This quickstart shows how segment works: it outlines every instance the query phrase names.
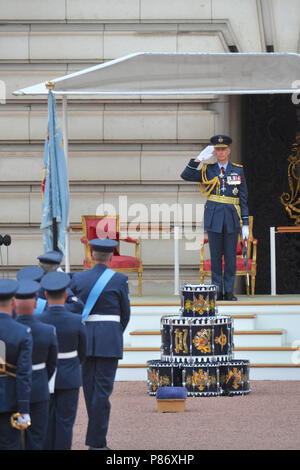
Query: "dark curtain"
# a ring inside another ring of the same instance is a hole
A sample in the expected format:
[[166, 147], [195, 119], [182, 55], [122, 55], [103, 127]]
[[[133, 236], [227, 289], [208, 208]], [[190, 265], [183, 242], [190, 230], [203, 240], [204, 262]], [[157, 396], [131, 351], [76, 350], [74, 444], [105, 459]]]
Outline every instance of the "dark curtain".
[[[255, 293], [260, 294], [270, 294], [270, 247], [269, 228], [273, 226], [294, 225], [294, 221], [290, 219], [284, 207], [280, 201], [281, 194], [285, 191], [289, 191], [287, 175], [288, 163], [287, 158], [290, 154], [297, 132], [297, 107], [292, 103], [291, 95], [250, 95], [242, 97], [242, 121], [243, 163], [249, 194], [249, 214], [254, 216], [254, 235], [258, 240], [258, 268]], [[277, 294], [283, 294], [300, 293], [300, 234], [276, 234]]]

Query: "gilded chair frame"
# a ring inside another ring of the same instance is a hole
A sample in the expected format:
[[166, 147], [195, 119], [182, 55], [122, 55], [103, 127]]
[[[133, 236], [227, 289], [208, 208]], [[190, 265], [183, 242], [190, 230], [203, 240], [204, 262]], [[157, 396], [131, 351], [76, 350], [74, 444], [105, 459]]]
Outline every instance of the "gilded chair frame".
[[[140, 240], [129, 238], [131, 237], [123, 238], [119, 237], [117, 249], [120, 254], [120, 241], [123, 241], [127, 243], [135, 243], [135, 257], [139, 263], [139, 267], [129, 268], [113, 268], [114, 271], [124, 273], [128, 273], [137, 272], [138, 278], [138, 295], [141, 296], [142, 294], [142, 278], [143, 268], [142, 261], [140, 257]], [[119, 215], [103, 215], [105, 216], [97, 215], [82, 215], [81, 218], [82, 220], [83, 238], [87, 238], [87, 219], [89, 218], [102, 220], [106, 218], [109, 219], [116, 219], [116, 232], [120, 234], [119, 227]], [[93, 267], [95, 263], [92, 257], [91, 249], [90, 248], [88, 242], [84, 242], [84, 253], [85, 257], [89, 262], [91, 267]]]

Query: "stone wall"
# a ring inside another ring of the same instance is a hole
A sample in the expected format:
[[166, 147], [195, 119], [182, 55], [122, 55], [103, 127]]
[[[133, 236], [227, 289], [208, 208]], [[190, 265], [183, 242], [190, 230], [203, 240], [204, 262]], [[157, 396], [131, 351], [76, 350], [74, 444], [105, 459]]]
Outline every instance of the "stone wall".
[[[41, 183], [43, 146], [47, 125], [47, 101], [41, 96], [13, 96], [12, 91], [138, 51], [169, 52], [263, 52], [269, 47], [276, 51], [299, 52], [299, 26], [300, 8], [298, 0], [288, 0], [289, 8], [283, 0], [184, 0], [84, 0], [25, 0], [0, 0], [0, 78], [6, 85], [6, 103], [0, 105], [0, 234], [10, 233], [14, 242], [9, 249], [9, 266], [12, 274], [22, 265], [35, 264], [37, 255], [43, 251], [42, 237], [39, 228], [41, 213]], [[69, 97], [69, 130], [70, 224], [80, 224], [82, 214], [95, 213], [99, 204], [110, 203], [118, 207], [119, 196], [127, 196], [128, 205], [143, 203], [150, 214], [151, 204], [194, 204], [202, 201], [197, 185], [183, 182], [179, 176], [189, 159], [199, 153], [215, 132], [226, 132], [233, 136], [233, 161], [240, 161], [240, 102], [238, 97], [219, 97], [209, 95], [200, 97], [127, 97], [93, 98], [81, 100]], [[153, 292], [151, 280], [171, 280], [173, 273], [173, 240], [142, 240], [141, 251], [144, 267], [145, 293]], [[181, 278], [197, 277], [199, 251], [187, 251], [184, 240], [180, 245]], [[82, 267], [83, 248], [80, 242], [81, 233], [72, 233], [71, 238], [71, 264], [73, 271]], [[57, 97], [57, 108], [61, 123], [61, 102]], [[135, 293], [136, 281], [132, 275], [132, 288]]]

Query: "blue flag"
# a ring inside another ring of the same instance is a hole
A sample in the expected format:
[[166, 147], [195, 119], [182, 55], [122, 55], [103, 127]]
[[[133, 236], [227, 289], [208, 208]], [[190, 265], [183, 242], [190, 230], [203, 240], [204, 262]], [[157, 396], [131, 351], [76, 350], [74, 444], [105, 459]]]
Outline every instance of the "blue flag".
[[42, 212], [42, 218], [40, 227], [43, 232], [44, 244], [44, 252], [53, 250], [53, 219], [56, 219], [57, 233], [57, 245], [58, 249], [65, 253], [65, 236], [68, 222], [69, 204], [69, 193], [67, 167], [65, 157], [61, 133], [57, 122], [55, 98], [52, 92], [49, 90], [48, 99], [48, 134], [45, 141], [44, 150], [44, 160], [42, 190], [43, 197]]

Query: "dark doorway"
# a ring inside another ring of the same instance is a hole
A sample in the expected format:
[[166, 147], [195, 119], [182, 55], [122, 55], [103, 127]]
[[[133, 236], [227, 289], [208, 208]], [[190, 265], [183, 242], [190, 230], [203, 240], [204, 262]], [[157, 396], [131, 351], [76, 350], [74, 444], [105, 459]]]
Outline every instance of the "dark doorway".
[[[299, 125], [297, 115], [297, 106], [292, 102], [291, 95], [251, 95], [242, 97], [242, 151], [244, 168], [248, 186], [249, 196], [249, 213], [254, 216], [254, 235], [258, 240], [258, 269], [256, 281], [256, 294], [270, 294], [270, 247], [269, 228], [288, 225], [294, 225], [294, 221], [290, 218], [280, 200], [282, 193], [289, 190], [288, 179], [288, 157], [291, 153], [292, 146], [296, 139]], [[300, 234], [276, 234], [277, 294], [283, 294], [300, 293]]]

